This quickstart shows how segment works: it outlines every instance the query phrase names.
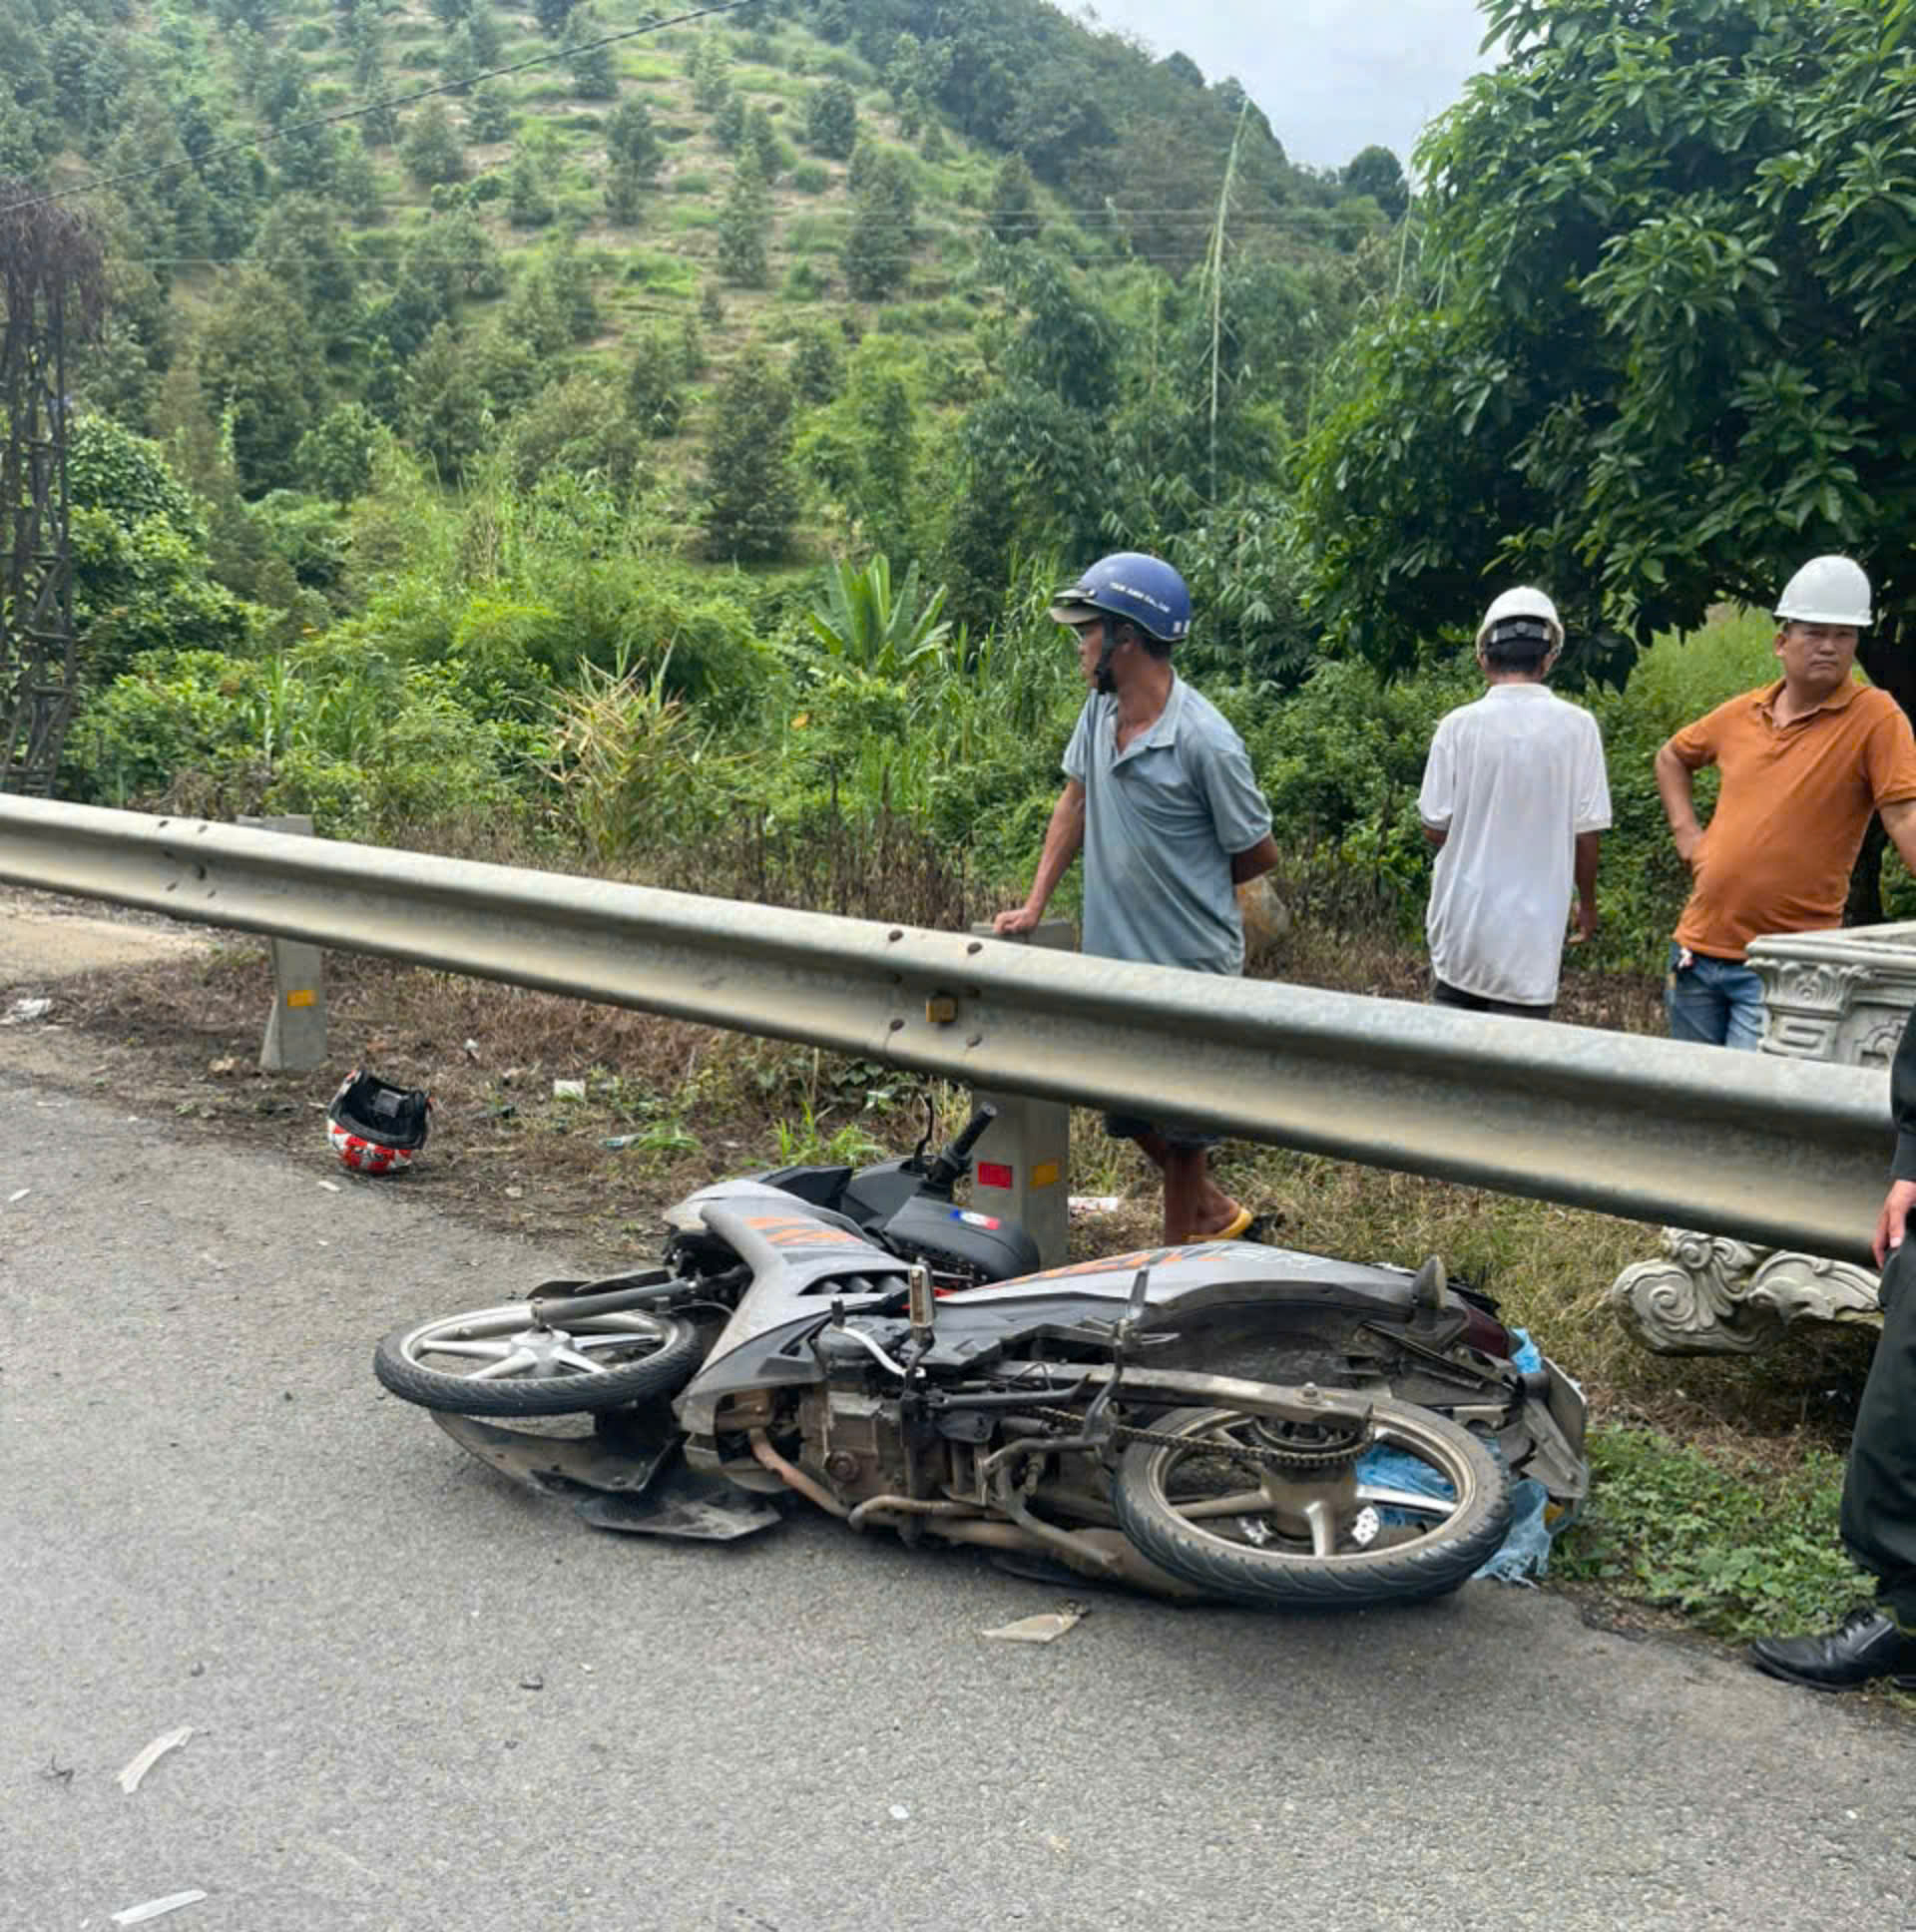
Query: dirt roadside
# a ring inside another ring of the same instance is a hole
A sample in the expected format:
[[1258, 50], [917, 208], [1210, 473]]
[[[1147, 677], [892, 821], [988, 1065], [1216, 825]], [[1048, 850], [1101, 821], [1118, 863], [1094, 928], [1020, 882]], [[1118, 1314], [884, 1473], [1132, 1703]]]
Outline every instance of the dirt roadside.
[[[0, 1021], [24, 997], [51, 1002], [43, 1017], [0, 1026], [0, 1074], [106, 1100], [172, 1139], [278, 1151], [330, 1186], [401, 1189], [460, 1218], [535, 1238], [579, 1270], [609, 1270], [655, 1253], [665, 1206], [717, 1176], [791, 1159], [824, 1158], [821, 1143], [842, 1132], [903, 1153], [918, 1131], [910, 1081], [877, 1068], [849, 1068], [796, 1046], [349, 954], [326, 954], [329, 1063], [309, 1074], [264, 1075], [256, 1063], [273, 992], [267, 945], [251, 936], [195, 930], [82, 902], [0, 887]], [[408, 1175], [382, 1180], [351, 1175], [328, 1150], [324, 1108], [343, 1077], [361, 1065], [400, 1086], [425, 1088], [435, 1103], [427, 1153]], [[1148, 1205], [1102, 1217], [1084, 1233], [1085, 1254], [1150, 1238], [1155, 1210]], [[897, 1105], [886, 1111], [864, 1104], [878, 1081], [891, 1085]], [[555, 1098], [558, 1080], [586, 1082], [583, 1102]], [[791, 1124], [801, 1122], [808, 1146], [793, 1145]]]

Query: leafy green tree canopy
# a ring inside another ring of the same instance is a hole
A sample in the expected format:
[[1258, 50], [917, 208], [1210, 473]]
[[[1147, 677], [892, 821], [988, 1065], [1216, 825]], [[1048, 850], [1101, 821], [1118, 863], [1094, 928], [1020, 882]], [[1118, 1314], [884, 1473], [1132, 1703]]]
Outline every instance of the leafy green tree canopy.
[[1406, 664], [1433, 630], [1471, 625], [1493, 584], [1521, 577], [1546, 584], [1566, 610], [1585, 670], [1618, 680], [1656, 632], [1696, 626], [1718, 598], [1767, 607], [1797, 563], [1826, 549], [1857, 555], [1876, 581], [1880, 613], [1864, 662], [1907, 674], [1894, 647], [1916, 607], [1916, 418], [1909, 406], [1909, 342], [1915, 329], [1916, 18], [1900, 0], [1649, 0], [1624, 11], [1598, 0], [1490, 0], [1489, 21], [1508, 53], [1433, 130], [1417, 158], [1428, 187], [1421, 284], [1355, 342], [1349, 398], [1315, 437], [1304, 476], [1307, 528], [1316, 550], [1316, 605], [1333, 634], [1382, 664]]

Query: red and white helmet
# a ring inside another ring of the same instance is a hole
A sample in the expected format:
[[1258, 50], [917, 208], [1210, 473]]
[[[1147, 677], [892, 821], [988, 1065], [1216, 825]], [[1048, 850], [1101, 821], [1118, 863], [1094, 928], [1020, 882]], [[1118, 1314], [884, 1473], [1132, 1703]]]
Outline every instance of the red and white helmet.
[[432, 1101], [423, 1090], [399, 1090], [362, 1070], [355, 1070], [340, 1086], [327, 1110], [328, 1143], [346, 1167], [367, 1175], [384, 1175], [408, 1169], [427, 1138]]

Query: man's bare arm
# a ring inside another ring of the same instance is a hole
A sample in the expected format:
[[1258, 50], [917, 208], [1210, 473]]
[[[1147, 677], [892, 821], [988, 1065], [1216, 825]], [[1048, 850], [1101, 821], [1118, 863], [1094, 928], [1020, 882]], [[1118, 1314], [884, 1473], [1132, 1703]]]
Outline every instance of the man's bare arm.
[[1693, 866], [1695, 850], [1702, 837], [1702, 828], [1693, 809], [1693, 771], [1676, 752], [1673, 739], [1665, 742], [1656, 753], [1654, 767], [1657, 784], [1678, 855], [1686, 865]]
[[1422, 826], [1423, 834], [1426, 840], [1434, 850], [1441, 850], [1447, 841], [1448, 827], [1437, 827], [1425, 822]]
[[1082, 781], [1070, 779], [1054, 806], [1031, 890], [1023, 906], [998, 913], [994, 920], [994, 930], [1007, 935], [1030, 932], [1040, 923], [1052, 893], [1082, 847], [1085, 827], [1086, 795]]
[[1885, 829], [1907, 867], [1916, 874], [1916, 800], [1902, 800], [1879, 806], [1879, 813]]
[[1261, 876], [1276, 865], [1278, 853], [1272, 834], [1266, 833], [1258, 843], [1230, 856], [1230, 877], [1233, 885], [1241, 885]]
[[1596, 889], [1601, 847], [1601, 831], [1576, 833], [1574, 845], [1574, 871], [1578, 900], [1574, 941], [1581, 943], [1594, 938], [1598, 921]]

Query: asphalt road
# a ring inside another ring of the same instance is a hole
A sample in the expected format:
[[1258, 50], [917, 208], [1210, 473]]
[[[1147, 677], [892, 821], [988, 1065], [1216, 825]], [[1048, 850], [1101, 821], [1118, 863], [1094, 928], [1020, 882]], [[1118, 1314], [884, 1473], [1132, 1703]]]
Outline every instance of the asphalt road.
[[[483, 1304], [560, 1269], [567, 1258], [447, 1222], [394, 1183], [350, 1182], [316, 1144], [309, 1163], [253, 1156], [36, 1083], [0, 1060], [0, 1929], [61, 1932], [188, 1888], [210, 1896], [158, 1922], [169, 1932], [531, 1932], [582, 1926], [632, 1932], [1314, 1929], [1916, 1928], [1908, 1726], [1766, 1682], [1730, 1660], [1590, 1630], [1563, 1598], [1482, 1584], [1416, 1612], [1291, 1621], [1100, 1596], [1088, 1621], [1049, 1647], [987, 1643], [980, 1630], [1058, 1601], [964, 1553], [915, 1552], [804, 1516], [730, 1550], [611, 1537], [491, 1475], [372, 1381], [371, 1343], [403, 1317]], [[154, 1736], [185, 1723], [195, 1732], [128, 1796], [115, 1775]]]

